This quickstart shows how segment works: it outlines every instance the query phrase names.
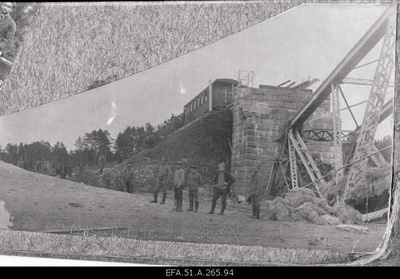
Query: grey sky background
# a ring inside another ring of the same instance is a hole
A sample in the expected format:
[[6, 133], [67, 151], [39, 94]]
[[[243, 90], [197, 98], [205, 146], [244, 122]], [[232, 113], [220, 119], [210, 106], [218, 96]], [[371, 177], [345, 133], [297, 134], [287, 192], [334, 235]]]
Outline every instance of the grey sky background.
[[[207, 86], [210, 79], [227, 78], [237, 79], [239, 70], [254, 70], [254, 87], [260, 84], [277, 85], [289, 79], [298, 83], [308, 78], [317, 78], [322, 81], [310, 87], [315, 90], [388, 6], [381, 4], [332, 4], [304, 4], [275, 17], [195, 51], [148, 70], [78, 95], [23, 111], [0, 117], [0, 145], [4, 148], [7, 143], [29, 143], [42, 140], [48, 141], [52, 144], [61, 140], [69, 149], [73, 149], [75, 140], [86, 132], [101, 128], [109, 131], [113, 139], [128, 126], [140, 126], [149, 121], [155, 127], [173, 114], [177, 115], [183, 112], [183, 106]], [[343, 85], [343, 90], [350, 105], [368, 99], [370, 87]], [[373, 79], [376, 63], [352, 72], [349, 77]], [[381, 124], [377, 136], [381, 138], [392, 133], [391, 118]], [[379, 43], [360, 64], [379, 58], [380, 45]], [[354, 129], [354, 125], [348, 113], [343, 112], [343, 129]], [[354, 109], [359, 124], [361, 124], [365, 109], [365, 105]]]

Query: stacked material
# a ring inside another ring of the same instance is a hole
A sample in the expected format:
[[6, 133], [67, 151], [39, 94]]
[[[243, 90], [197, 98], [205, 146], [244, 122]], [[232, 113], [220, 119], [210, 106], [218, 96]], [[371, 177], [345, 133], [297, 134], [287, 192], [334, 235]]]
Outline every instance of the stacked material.
[[[370, 167], [355, 178], [354, 186], [348, 189], [347, 198], [348, 201], [354, 204], [358, 204], [364, 202], [365, 199], [378, 198], [383, 197], [384, 192], [390, 189], [391, 181], [392, 168], [390, 164], [387, 164], [380, 167]], [[346, 176], [337, 183], [333, 180], [325, 185], [320, 187], [320, 190], [322, 194], [327, 200], [330, 205], [335, 204], [340, 197], [342, 197], [347, 180]]]
[[336, 225], [341, 223], [348, 224], [362, 224], [362, 216], [358, 211], [347, 205], [338, 203], [333, 206], [329, 206], [325, 199], [318, 198], [312, 190], [305, 188], [301, 188], [287, 192], [284, 198], [278, 197], [272, 200], [262, 201], [260, 217], [265, 219], [281, 221], [304, 221], [322, 225]]
[[392, 168], [390, 164], [387, 164], [380, 167], [373, 168], [369, 168], [360, 175], [355, 182], [355, 186], [349, 191], [349, 198], [358, 201], [368, 197], [377, 197], [382, 195], [384, 191], [389, 189], [391, 184], [391, 180]]

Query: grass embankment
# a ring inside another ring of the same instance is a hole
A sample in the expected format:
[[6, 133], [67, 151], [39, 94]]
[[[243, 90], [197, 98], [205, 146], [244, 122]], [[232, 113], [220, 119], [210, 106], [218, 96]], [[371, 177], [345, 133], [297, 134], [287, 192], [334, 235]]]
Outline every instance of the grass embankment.
[[232, 134], [232, 112], [228, 109], [217, 111], [213, 111], [192, 122], [169, 136], [152, 149], [145, 150], [117, 165], [102, 176], [101, 181], [92, 184], [110, 189], [117, 190], [122, 190], [122, 185], [123, 170], [129, 164], [133, 165], [134, 177], [133, 183], [137, 191], [146, 192], [151, 191], [155, 183], [156, 173], [163, 157], [167, 158], [172, 167], [176, 161], [183, 160], [183, 167], [187, 172], [191, 165], [196, 165], [200, 174], [202, 175], [206, 183], [210, 183], [219, 163], [226, 162], [229, 169], [231, 154], [229, 144]]

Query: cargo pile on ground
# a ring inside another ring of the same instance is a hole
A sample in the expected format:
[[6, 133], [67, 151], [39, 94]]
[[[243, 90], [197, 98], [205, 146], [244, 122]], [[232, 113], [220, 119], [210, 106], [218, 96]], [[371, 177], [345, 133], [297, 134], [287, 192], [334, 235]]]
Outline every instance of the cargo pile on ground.
[[[379, 167], [369, 167], [363, 172], [358, 175], [355, 180], [354, 186], [349, 189], [348, 190], [346, 203], [360, 211], [364, 214], [364, 211], [372, 212], [387, 207], [389, 196], [388, 190], [390, 189], [392, 176], [392, 168], [390, 164], [386, 164]], [[334, 205], [340, 197], [342, 197], [346, 182], [346, 177], [337, 183], [333, 180], [320, 187], [321, 194], [327, 199], [329, 205]]]
[[377, 197], [382, 195], [384, 191], [388, 190], [390, 188], [392, 175], [392, 168], [391, 164], [387, 164], [380, 167], [369, 168], [362, 173], [356, 181], [354, 187], [350, 189], [349, 194], [350, 198], [356, 201], [359, 201], [368, 197]]
[[362, 224], [362, 215], [356, 210], [349, 205], [337, 203], [333, 206], [330, 206], [325, 199], [319, 198], [316, 195], [311, 189], [305, 188], [300, 188], [295, 190], [290, 191], [285, 194], [284, 198], [277, 197], [272, 200], [266, 200], [261, 203], [261, 208], [260, 217], [268, 220], [285, 221], [300, 221], [309, 222], [320, 225], [354, 224], [358, 225]]

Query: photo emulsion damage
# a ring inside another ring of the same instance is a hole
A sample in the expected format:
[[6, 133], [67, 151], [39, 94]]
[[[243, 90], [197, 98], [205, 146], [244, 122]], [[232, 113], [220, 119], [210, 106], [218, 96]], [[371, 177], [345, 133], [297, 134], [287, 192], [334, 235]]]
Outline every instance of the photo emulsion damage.
[[[395, 63], [397, 6], [390, 4], [319, 3], [309, 4], [282, 2], [248, 3], [145, 3], [47, 4], [2, 2], [0, 19], [0, 101], [0, 254], [113, 262], [187, 266], [352, 265], [366, 264], [385, 252], [393, 225], [390, 212], [393, 201], [392, 184], [395, 138]], [[221, 270], [219, 274], [234, 275], [232, 270]]]

